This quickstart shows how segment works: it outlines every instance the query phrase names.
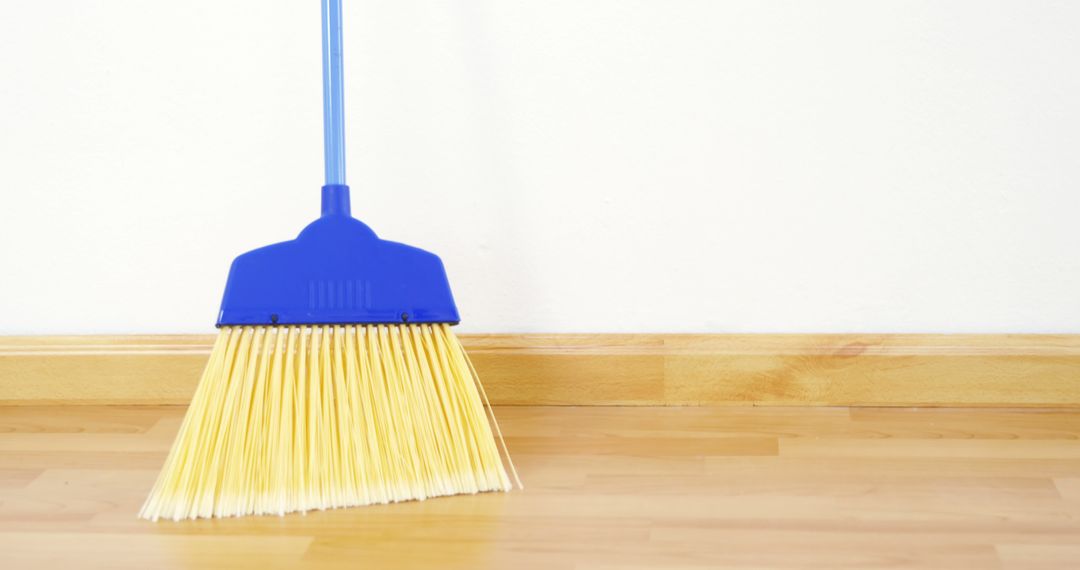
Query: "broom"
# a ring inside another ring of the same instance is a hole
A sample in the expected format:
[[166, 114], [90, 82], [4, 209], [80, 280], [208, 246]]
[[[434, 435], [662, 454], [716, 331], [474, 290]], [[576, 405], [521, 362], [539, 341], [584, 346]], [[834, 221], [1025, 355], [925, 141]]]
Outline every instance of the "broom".
[[[429, 252], [378, 238], [370, 228], [350, 216], [349, 187], [345, 185], [341, 18], [341, 0], [322, 0], [326, 184], [322, 189], [322, 216], [303, 230], [296, 239], [260, 248], [237, 257], [230, 270], [217, 323], [220, 330], [205, 370], [164, 466], [139, 516], [150, 520], [271, 514], [373, 504], [513, 488], [490, 426], [499, 431], [475, 371], [450, 326], [460, 321], [441, 260]], [[522, 487], [503, 442], [502, 449], [518, 487]]]

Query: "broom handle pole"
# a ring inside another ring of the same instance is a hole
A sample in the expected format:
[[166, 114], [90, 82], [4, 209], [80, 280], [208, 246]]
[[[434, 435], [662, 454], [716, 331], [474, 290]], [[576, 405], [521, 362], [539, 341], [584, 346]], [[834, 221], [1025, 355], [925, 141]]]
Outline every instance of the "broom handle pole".
[[343, 95], [341, 0], [322, 0], [322, 45], [324, 120], [325, 185], [345, 185], [344, 130]]

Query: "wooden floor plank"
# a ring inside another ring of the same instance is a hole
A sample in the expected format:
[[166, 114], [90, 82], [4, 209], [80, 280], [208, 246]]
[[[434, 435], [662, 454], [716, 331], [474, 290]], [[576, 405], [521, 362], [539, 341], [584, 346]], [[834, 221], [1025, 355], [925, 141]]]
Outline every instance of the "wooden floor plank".
[[23, 488], [43, 473], [43, 470], [35, 469], [0, 468], [0, 490], [5, 489], [10, 489]]
[[1043, 545], [1021, 544], [1001, 544], [996, 547], [1003, 563], [1003, 568], [1008, 569], [1042, 570], [1074, 569], [1080, 567], [1080, 544], [1059, 544]]
[[260, 568], [293, 568], [312, 543], [311, 537], [297, 536], [254, 536], [232, 537], [177, 535], [138, 535], [97, 533], [93, 534], [62, 532], [0, 532], [0, 560], [6, 568], [54, 568], [136, 569], [181, 567], [188, 568], [223, 569], [244, 567], [253, 563], [253, 554]]
[[68, 406], [63, 408], [63, 413], [57, 413], [57, 406], [28, 406], [16, 407], [6, 406], [0, 416], [0, 433], [145, 433], [165, 417], [171, 417], [168, 406], [126, 406], [92, 407], [85, 409], [78, 406]]
[[826, 458], [845, 457], [875, 457], [966, 458], [1041, 459], [1080, 459], [1080, 441], [1068, 440], [1027, 439], [1023, 440], [1011, 439], [945, 439], [935, 440], [931, 446], [925, 440], [899, 439], [894, 438], [877, 440], [842, 440], [806, 439], [784, 439], [780, 445], [780, 454], [785, 456]]
[[1080, 411], [1029, 410], [788, 408], [502, 407], [495, 409], [527, 489], [507, 494], [484, 494], [287, 516], [151, 523], [135, 518], [183, 416], [183, 407], [0, 407], [0, 569], [66, 567], [77, 568], [532, 568], [577, 570], [615, 568], [1067, 568], [1080, 567]]

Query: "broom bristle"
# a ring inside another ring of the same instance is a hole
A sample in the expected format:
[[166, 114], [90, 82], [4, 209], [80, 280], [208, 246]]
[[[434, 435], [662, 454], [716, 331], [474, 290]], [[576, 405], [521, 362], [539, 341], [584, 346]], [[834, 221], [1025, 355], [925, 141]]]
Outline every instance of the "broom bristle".
[[481, 388], [462, 346], [446, 324], [361, 325], [222, 327], [209, 361], [163, 469], [139, 516], [150, 520], [271, 514], [392, 502], [463, 493], [512, 489], [486, 413]]

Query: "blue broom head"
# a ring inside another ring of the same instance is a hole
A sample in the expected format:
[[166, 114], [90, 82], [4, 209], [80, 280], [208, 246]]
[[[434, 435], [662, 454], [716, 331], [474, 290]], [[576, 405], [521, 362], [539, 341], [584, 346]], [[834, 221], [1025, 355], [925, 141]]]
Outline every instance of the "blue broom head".
[[434, 254], [407, 245], [379, 239], [369, 227], [350, 215], [348, 186], [326, 185], [322, 194], [322, 217], [306, 227], [296, 239], [263, 247], [241, 255], [232, 262], [216, 326], [248, 325], [417, 323], [458, 323], [459, 318], [442, 261]]

